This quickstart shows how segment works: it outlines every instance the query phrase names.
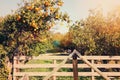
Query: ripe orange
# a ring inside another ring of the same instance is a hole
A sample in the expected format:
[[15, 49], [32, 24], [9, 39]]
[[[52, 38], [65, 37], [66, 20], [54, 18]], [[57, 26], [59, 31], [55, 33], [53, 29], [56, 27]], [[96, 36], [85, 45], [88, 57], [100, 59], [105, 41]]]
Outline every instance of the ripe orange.
[[30, 25], [34, 28], [38, 28], [37, 25], [34, 20], [33, 20], [31, 24]]
[[41, 9], [36, 7], [35, 10], [35, 11], [39, 12], [38, 11]]
[[53, 12], [54, 10], [54, 8], [52, 7], [50, 7], [50, 12]]
[[40, 11], [39, 10], [38, 16], [42, 16], [44, 14]]
[[30, 5], [29, 10], [31, 10], [35, 7], [33, 6], [31, 6]]
[[27, 9], [29, 9], [29, 6], [24, 7]]
[[47, 1], [45, 1], [44, 5], [47, 6], [49, 6], [51, 4]]
[[46, 18], [48, 16], [48, 12], [47, 12], [44, 14]]
[[58, 2], [57, 4], [58, 6], [62, 6], [63, 4], [63, 2]]
[[21, 16], [19, 14], [17, 17], [18, 22], [21, 18]]
[[31, 6], [26, 6], [26, 9], [31, 10], [35, 7], [33, 5]]

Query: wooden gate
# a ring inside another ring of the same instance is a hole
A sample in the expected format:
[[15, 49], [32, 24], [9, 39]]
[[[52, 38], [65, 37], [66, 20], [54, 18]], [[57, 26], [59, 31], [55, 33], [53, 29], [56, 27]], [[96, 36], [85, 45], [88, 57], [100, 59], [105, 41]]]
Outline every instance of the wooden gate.
[[[94, 80], [96, 76], [101, 76], [106, 80], [111, 80], [110, 78], [120, 77], [120, 56], [81, 56], [80, 53], [75, 50], [68, 56], [61, 56], [63, 55], [55, 56], [50, 56], [46, 55], [48, 56], [43, 55], [36, 57], [28, 57], [24, 56], [18, 57], [14, 57], [14, 61], [13, 74], [13, 79], [16, 80], [17, 80], [17, 77], [21, 76], [28, 77], [24, 80], [29, 79], [30, 76], [43, 76], [43, 79], [40, 80], [49, 80], [47, 79], [51, 78], [51, 80], [56, 80], [58, 76], [73, 76], [73, 72], [63, 72], [57, 71], [61, 68], [65, 68], [72, 69], [73, 67], [71, 62], [73, 54], [77, 54], [78, 58], [77, 57], [78, 63], [78, 69], [86, 69], [86, 68], [90, 70], [88, 72], [84, 71], [82, 72], [78, 72], [78, 76], [91, 76], [91, 80]], [[47, 64], [33, 64], [35, 63], [29, 64], [23, 64], [19, 61], [25, 60], [23, 59], [32, 60], [43, 60], [41, 61], [45, 60], [52, 61], [51, 63]], [[31, 69], [36, 68], [48, 68], [48, 69], [52, 68], [52, 71], [42, 72], [37, 72], [39, 71], [33, 72], [21, 72], [20, 68], [21, 69], [29, 69], [27, 68]], [[25, 79], [23, 78], [21, 78], [21, 80]]]

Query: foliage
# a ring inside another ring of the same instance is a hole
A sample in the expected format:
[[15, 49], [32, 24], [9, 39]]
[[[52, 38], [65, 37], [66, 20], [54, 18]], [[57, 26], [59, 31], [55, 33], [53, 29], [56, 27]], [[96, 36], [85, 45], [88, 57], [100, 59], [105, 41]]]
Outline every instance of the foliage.
[[2, 45], [0, 45], [0, 80], [6, 80], [8, 76], [8, 72], [9, 72], [6, 66], [5, 61], [6, 57], [6, 53], [5, 50], [4, 50]]
[[83, 54], [90, 55], [118, 55], [120, 52], [120, 28], [119, 24], [120, 18], [119, 18], [120, 16], [115, 14], [118, 12], [116, 11], [117, 12], [112, 14], [116, 15], [116, 17], [110, 16], [104, 17], [101, 11], [99, 10], [90, 10], [90, 14], [89, 15], [85, 20], [77, 21], [76, 22], [76, 23], [71, 26], [73, 27], [71, 27], [69, 32], [70, 32], [72, 36], [72, 41], [70, 41], [76, 45], [76, 49], [79, 51]]
[[64, 21], [68, 22], [70, 21], [68, 15], [60, 12], [60, 8], [63, 4], [62, 0], [34, 0], [26, 1], [24, 0], [23, 4], [21, 4], [19, 9], [15, 11], [15, 13], [11, 15], [9, 15], [4, 18], [0, 18], [0, 77], [3, 77], [4, 79], [0, 79], [3, 80], [6, 78], [8, 74], [8, 69], [7, 71], [5, 60], [7, 55], [11, 60], [13, 57], [13, 55], [38, 55], [47, 51], [45, 50], [52, 49], [53, 47], [52, 42], [55, 40], [60, 41], [60, 47], [66, 49], [72, 49], [72, 51], [75, 47], [80, 53], [87, 55], [120, 55], [120, 11], [120, 7], [119, 6], [111, 12], [105, 18], [100, 10], [90, 10], [89, 16], [84, 20], [77, 21], [71, 26], [69, 31], [65, 36], [58, 34], [54, 35], [52, 40], [49, 31], [56, 23], [56, 21]]
[[[62, 14], [59, 10], [63, 3], [61, 0], [32, 0], [30, 1], [24, 1], [24, 2], [20, 7], [13, 15], [9, 15], [4, 18], [3, 25], [2, 33], [8, 37], [4, 40], [1, 41], [4, 41], [3, 45], [4, 45], [7, 52], [12, 55], [16, 55], [20, 54], [25, 55], [34, 55], [34, 50], [36, 54], [37, 52], [40, 53], [45, 52], [45, 48], [51, 46], [49, 43], [51, 42], [46, 40], [50, 40], [50, 36], [48, 32], [50, 28], [54, 26], [57, 20], [58, 21], [69, 21], [69, 18], [67, 14]], [[50, 45], [45, 45], [48, 44]], [[47, 42], [44, 42], [45, 41]], [[40, 50], [42, 51], [39, 51]]]
[[[47, 50], [53, 49], [53, 46], [51, 42], [44, 42], [40, 43], [41, 42], [38, 43], [34, 43], [30, 45], [30, 52], [29, 52], [31, 56], [31, 54], [34, 56], [38, 56], [40, 54], [46, 53]], [[33, 54], [33, 53], [34, 53], [35, 54]]]
[[60, 43], [60, 48], [64, 49], [65, 50], [69, 49], [74, 50], [75, 48], [75, 46], [72, 42], [72, 34], [71, 36], [72, 32], [68, 32], [68, 33], [64, 35], [60, 42], [61, 44]]
[[[11, 62], [13, 62], [12, 60], [14, 55], [38, 55], [42, 53], [45, 53], [47, 49], [52, 49], [52, 43], [51, 38], [49, 32], [50, 28], [52, 28], [56, 23], [56, 21], [65, 21], [69, 22], [69, 18], [67, 14], [64, 14], [59, 11], [60, 8], [63, 4], [64, 3], [60, 0], [28, 0], [30, 1], [23, 0], [23, 3], [19, 5], [18, 11], [17, 9], [14, 14], [8, 15], [3, 18], [0, 17], [0, 44], [2, 47], [0, 52], [2, 51], [6, 51], [6, 54], [3, 54], [8, 56]], [[3, 66], [5, 67], [0, 68], [2, 72], [2, 73], [7, 74], [6, 70], [6, 65]], [[5, 58], [4, 56], [3, 59], [0, 59], [3, 63], [1, 63], [1, 65], [5, 64]], [[3, 76], [1, 73], [0, 76], [2, 75]]]
[[61, 38], [62, 40], [64, 35], [58, 32], [59, 33], [52, 33], [52, 37], [53, 41], [57, 40], [55, 41], [61, 41]]
[[52, 42], [55, 48], [58, 48], [60, 46], [60, 42], [63, 38], [64, 35], [58, 32], [59, 33], [52, 33]]

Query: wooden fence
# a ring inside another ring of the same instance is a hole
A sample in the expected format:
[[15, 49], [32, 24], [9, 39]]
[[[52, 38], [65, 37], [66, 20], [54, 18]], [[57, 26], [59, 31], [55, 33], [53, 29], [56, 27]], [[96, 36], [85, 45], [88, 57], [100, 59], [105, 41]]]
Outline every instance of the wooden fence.
[[[24, 75], [31, 76], [46, 76], [52, 72], [22, 72], [18, 69], [26, 69], [30, 68], [28, 69], [39, 68], [53, 68], [53, 70], [61, 64], [57, 61], [63, 60], [69, 57], [67, 56], [61, 56], [63, 55], [55, 56], [48, 56], [40, 55], [42, 56], [34, 57], [28, 57], [24, 56], [18, 57], [14, 57], [14, 61], [13, 74], [13, 80], [17, 80], [17, 78], [15, 77], [22, 76], [26, 76]], [[107, 76], [111, 78], [118, 77], [120, 77], [120, 56], [82, 56], [86, 59], [94, 66], [101, 70], [102, 73]], [[83, 61], [82, 60], [81, 58], [77, 58], [78, 62], [78, 69], [82, 69], [86, 68], [90, 70], [88, 72], [84, 71], [86, 72], [78, 72], [78, 76], [91, 76], [91, 80], [95, 80], [95, 76], [100, 76], [100, 74], [96, 71]], [[20, 60], [26, 60], [24, 59], [31, 60], [49, 60], [54, 62], [47, 64], [24, 64], [20, 63]], [[73, 76], [73, 72], [55, 72], [52, 74], [53, 78], [52, 80], [56, 80], [56, 77], [59, 76]], [[73, 68], [71, 60], [73, 59], [71, 58], [69, 58], [67, 62], [63, 65], [60, 66], [60, 68], [66, 68], [71, 69]], [[26, 78], [25, 80], [27, 80]]]

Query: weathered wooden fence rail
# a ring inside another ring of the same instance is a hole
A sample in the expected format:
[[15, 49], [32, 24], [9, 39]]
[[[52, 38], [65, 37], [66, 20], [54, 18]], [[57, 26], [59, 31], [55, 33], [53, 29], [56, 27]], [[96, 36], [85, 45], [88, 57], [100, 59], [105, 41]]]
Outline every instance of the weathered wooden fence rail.
[[[16, 77], [21, 76], [27, 75], [30, 76], [46, 76], [52, 72], [19, 72], [21, 71], [17, 69], [26, 69], [31, 68], [29, 69], [36, 68], [53, 68], [53, 69], [59, 66], [59, 63], [56, 62], [59, 60], [63, 60], [67, 58], [69, 56], [45, 56], [41, 55], [43, 56], [33, 57], [27, 57], [26, 59], [26, 56], [16, 57], [14, 57], [14, 69], [13, 76], [14, 78], [12, 79], [17, 80]], [[82, 56], [86, 59], [93, 65], [99, 69], [119, 69], [119, 70], [116, 71], [112, 70], [114, 71], [108, 72], [110, 71], [101, 72], [109, 77], [120, 77], [120, 72], [118, 71], [120, 71], [120, 56]], [[97, 72], [93, 70], [90, 66], [83, 62], [79, 62], [82, 60], [80, 58], [76, 58], [78, 59], [78, 68], [87, 68], [91, 69], [90, 72], [78, 72], [78, 76], [91, 76], [92, 80], [94, 80], [95, 75], [96, 76], [100, 76]], [[24, 59], [33, 60], [51, 60], [54, 62], [50, 64], [51, 63], [47, 64], [23, 64], [18, 61], [22, 60], [26, 60]], [[52, 75], [55, 77], [53, 77], [54, 79], [53, 80], [57, 79], [56, 78], [56, 76], [73, 76], [73, 72], [56, 72]], [[68, 62], [67, 63], [61, 66], [61, 68], [73, 68], [72, 63]], [[71, 58], [70, 58], [69, 61], [73, 59]]]

